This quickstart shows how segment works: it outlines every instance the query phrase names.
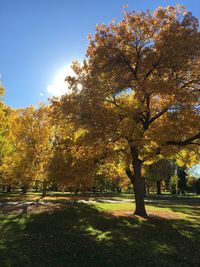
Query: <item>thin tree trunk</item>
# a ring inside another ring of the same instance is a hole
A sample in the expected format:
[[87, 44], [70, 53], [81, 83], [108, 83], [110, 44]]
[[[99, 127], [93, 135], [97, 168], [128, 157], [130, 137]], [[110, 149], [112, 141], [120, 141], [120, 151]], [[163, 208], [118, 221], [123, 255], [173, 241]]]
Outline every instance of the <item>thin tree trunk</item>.
[[36, 180], [35, 183], [35, 189], [37, 193], [38, 191], [38, 180]]
[[47, 184], [45, 179], [43, 182], [42, 195], [42, 197], [45, 197], [46, 196]]
[[11, 185], [8, 185], [7, 188], [7, 192], [11, 192], [12, 190], [12, 189]]
[[161, 181], [159, 180], [156, 181], [157, 195], [161, 195]]
[[178, 191], [179, 195], [180, 193], [184, 195], [185, 195], [186, 187], [186, 176], [187, 178], [186, 168], [184, 167], [177, 167], [178, 184]]
[[27, 185], [23, 185], [22, 188], [22, 193], [25, 194], [27, 193], [28, 187]]

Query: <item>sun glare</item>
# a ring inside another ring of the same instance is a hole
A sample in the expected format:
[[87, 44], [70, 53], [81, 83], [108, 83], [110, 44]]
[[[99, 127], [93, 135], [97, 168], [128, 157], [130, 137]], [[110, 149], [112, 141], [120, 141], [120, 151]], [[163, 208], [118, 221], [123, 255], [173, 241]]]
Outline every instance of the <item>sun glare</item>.
[[75, 74], [70, 65], [67, 65], [59, 70], [55, 76], [53, 83], [48, 85], [46, 90], [47, 90], [48, 93], [54, 96], [60, 96], [65, 94], [69, 94], [71, 91], [70, 87], [69, 89], [69, 85], [65, 80], [66, 76], [74, 76]]

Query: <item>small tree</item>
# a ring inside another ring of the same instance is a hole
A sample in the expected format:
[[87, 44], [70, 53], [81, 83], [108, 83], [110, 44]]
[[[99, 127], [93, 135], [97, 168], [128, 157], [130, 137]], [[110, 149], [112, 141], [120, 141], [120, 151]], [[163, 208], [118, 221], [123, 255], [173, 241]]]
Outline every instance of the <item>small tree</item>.
[[163, 181], [167, 181], [169, 180], [171, 176], [173, 176], [175, 171], [175, 167], [172, 161], [170, 160], [164, 159], [159, 160], [159, 161], [147, 166], [147, 170], [145, 174], [145, 178], [153, 180], [156, 185], [156, 190], [158, 195], [162, 194], [161, 193], [161, 182]]

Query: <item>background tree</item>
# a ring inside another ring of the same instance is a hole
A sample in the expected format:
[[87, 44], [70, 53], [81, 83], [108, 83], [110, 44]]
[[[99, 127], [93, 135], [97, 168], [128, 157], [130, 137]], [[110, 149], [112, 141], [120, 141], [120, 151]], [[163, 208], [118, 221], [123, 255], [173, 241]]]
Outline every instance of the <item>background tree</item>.
[[50, 161], [48, 172], [48, 176], [50, 181], [54, 183], [67, 187], [73, 191], [77, 192], [80, 190], [84, 191], [94, 186], [95, 182], [94, 178], [98, 161], [99, 154], [99, 150], [102, 145], [99, 143], [94, 146], [90, 139], [93, 138], [85, 133], [87, 133], [86, 129], [79, 127], [72, 121], [61, 112], [61, 108], [60, 104], [56, 99], [52, 99], [51, 110], [51, 121], [53, 131], [52, 150], [52, 157]]
[[17, 185], [21, 187], [25, 194], [29, 186], [33, 180], [40, 180], [44, 182], [45, 180], [48, 162], [48, 158], [50, 157], [50, 151], [51, 146], [50, 139], [50, 129], [48, 111], [48, 107], [41, 106], [37, 109], [30, 107], [11, 111], [8, 118], [8, 130], [7, 139], [9, 140], [12, 150], [4, 158], [2, 166], [2, 174], [5, 179], [7, 184]]
[[156, 191], [159, 196], [161, 193], [161, 187], [162, 181], [165, 181], [167, 185], [170, 178], [170, 177], [174, 175], [175, 171], [175, 166], [171, 160], [163, 159], [160, 160], [148, 166], [145, 174], [145, 178], [147, 179], [147, 184], [149, 180], [155, 184], [156, 184]]
[[[12, 150], [12, 146], [8, 137], [9, 137], [9, 118], [12, 111], [11, 108], [7, 107], [3, 102], [3, 98], [5, 91], [1, 81], [0, 82], [0, 178], [3, 188], [5, 185], [5, 178], [3, 175], [3, 163], [6, 156], [10, 154]], [[11, 189], [11, 187], [8, 183], [7, 185], [7, 190], [10, 191]]]
[[194, 166], [200, 162], [200, 155], [199, 151], [200, 147], [198, 146], [196, 146], [196, 147], [191, 150], [192, 149], [181, 149], [176, 155], [176, 165], [178, 181], [177, 189], [179, 194], [185, 194], [185, 192], [188, 188], [188, 179], [189, 181], [191, 177], [189, 174], [189, 169]]
[[178, 193], [181, 194], [185, 195], [185, 192], [187, 188], [187, 168], [183, 167], [177, 167], [177, 171], [178, 183]]

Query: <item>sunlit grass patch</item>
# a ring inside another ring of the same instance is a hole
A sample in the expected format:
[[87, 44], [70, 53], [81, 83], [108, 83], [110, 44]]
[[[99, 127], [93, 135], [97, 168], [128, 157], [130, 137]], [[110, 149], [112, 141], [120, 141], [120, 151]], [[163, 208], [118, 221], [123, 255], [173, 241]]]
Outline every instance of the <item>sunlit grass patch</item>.
[[[124, 202], [118, 203], [100, 203], [98, 202], [93, 205], [100, 211], [106, 212], [119, 216], [129, 216], [132, 214], [133, 214], [135, 207], [135, 203], [128, 203]], [[182, 219], [186, 217], [184, 213], [181, 212], [181, 210], [177, 210], [173, 211], [170, 207], [160, 207], [148, 204], [146, 207], [147, 213], [147, 214], [151, 215], [160, 216], [161, 218], [172, 219]]]
[[98, 202], [94, 204], [97, 209], [104, 211], [111, 211], [126, 210], [124, 211], [129, 210], [133, 210], [135, 205], [132, 203], [122, 203], [124, 202], [120, 203], [100, 203]]

